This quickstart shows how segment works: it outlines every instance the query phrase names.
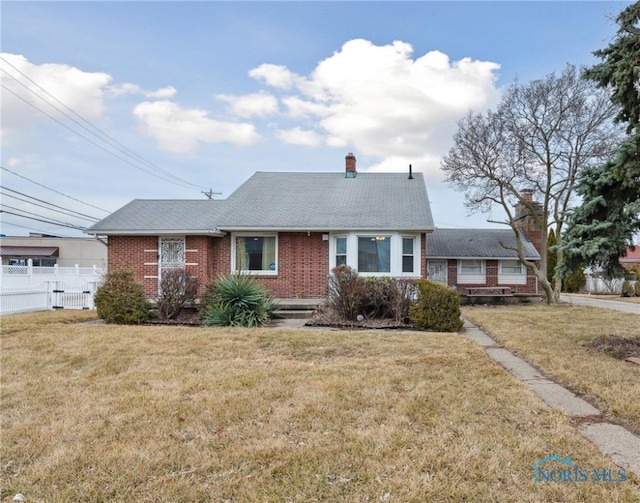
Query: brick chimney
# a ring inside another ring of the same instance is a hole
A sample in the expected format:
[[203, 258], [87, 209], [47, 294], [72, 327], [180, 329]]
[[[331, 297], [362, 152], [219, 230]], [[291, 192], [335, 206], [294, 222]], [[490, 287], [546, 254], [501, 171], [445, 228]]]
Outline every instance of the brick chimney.
[[345, 158], [345, 178], [355, 178], [357, 174], [356, 167], [356, 158], [353, 153], [349, 152]]
[[[515, 226], [522, 231], [529, 241], [531, 241], [535, 248], [540, 252], [543, 233], [540, 226], [545, 224], [542, 221], [542, 208], [541, 204], [533, 200], [533, 190], [529, 189], [523, 189], [520, 194], [520, 199], [515, 208]], [[540, 222], [536, 222], [535, 214], [539, 217]]]

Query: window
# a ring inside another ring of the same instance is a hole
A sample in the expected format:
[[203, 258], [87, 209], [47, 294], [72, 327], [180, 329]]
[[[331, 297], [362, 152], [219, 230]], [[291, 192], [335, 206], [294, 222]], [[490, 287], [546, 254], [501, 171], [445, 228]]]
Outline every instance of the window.
[[516, 260], [502, 260], [501, 263], [501, 274], [506, 275], [523, 275], [523, 265], [520, 261]]
[[277, 271], [276, 258], [276, 236], [235, 236], [235, 271], [244, 271], [269, 272], [275, 273]]
[[347, 237], [337, 237], [335, 242], [336, 246], [335, 264], [337, 268], [337, 266], [347, 264]]
[[479, 259], [462, 259], [458, 261], [458, 283], [463, 284], [482, 284], [486, 283], [485, 264], [483, 260]]
[[369, 273], [382, 272], [389, 273], [391, 270], [390, 252], [391, 236], [369, 236], [365, 237], [361, 236], [358, 239], [358, 272]]
[[415, 238], [402, 237], [402, 273], [414, 273], [414, 246]]
[[482, 260], [460, 260], [459, 273], [463, 275], [477, 275], [483, 273]]
[[519, 284], [526, 284], [527, 280], [527, 276], [526, 267], [518, 260], [502, 260], [499, 262], [498, 279], [498, 284], [506, 284], [510, 285]]

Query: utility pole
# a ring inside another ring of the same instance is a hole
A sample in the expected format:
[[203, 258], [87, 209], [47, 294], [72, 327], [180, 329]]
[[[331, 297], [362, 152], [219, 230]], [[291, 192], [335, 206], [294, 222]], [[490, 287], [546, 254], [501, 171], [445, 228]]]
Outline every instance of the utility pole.
[[211, 198], [212, 200], [214, 195], [220, 195], [223, 193], [219, 192], [213, 192], [212, 188], [211, 188], [207, 191], [201, 191], [207, 198], [211, 200]]

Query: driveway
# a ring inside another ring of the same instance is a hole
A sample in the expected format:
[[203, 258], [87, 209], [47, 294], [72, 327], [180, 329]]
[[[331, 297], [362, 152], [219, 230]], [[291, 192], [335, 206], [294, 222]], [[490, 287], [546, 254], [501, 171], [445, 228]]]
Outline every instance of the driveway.
[[616, 310], [622, 312], [640, 314], [640, 305], [636, 304], [628, 303], [617, 301], [600, 299], [574, 295], [562, 294], [560, 300], [567, 303], [572, 304], [603, 308]]

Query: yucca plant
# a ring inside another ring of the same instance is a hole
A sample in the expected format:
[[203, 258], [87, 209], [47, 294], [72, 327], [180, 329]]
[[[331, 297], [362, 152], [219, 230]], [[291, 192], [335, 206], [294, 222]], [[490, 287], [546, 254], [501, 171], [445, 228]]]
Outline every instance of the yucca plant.
[[242, 274], [234, 274], [226, 276], [222, 276], [207, 289], [206, 302], [207, 306], [203, 320], [203, 324], [207, 326], [236, 326], [251, 327], [262, 326], [270, 320], [276, 304], [275, 300], [253, 276]]

